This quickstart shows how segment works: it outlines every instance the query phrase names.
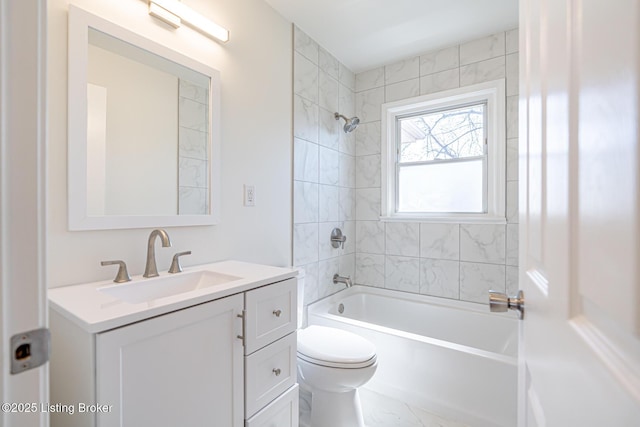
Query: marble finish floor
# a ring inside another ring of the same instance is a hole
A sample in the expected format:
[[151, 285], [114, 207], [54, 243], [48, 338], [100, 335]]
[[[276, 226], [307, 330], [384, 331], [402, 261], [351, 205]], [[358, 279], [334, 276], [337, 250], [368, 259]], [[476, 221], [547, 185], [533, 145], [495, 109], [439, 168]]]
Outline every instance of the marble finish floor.
[[[451, 421], [421, 409], [413, 407], [405, 403], [384, 395], [365, 389], [359, 389], [366, 427], [471, 427], [466, 424], [455, 421]], [[301, 391], [300, 410], [300, 427], [309, 427], [309, 421], [310, 395]]]

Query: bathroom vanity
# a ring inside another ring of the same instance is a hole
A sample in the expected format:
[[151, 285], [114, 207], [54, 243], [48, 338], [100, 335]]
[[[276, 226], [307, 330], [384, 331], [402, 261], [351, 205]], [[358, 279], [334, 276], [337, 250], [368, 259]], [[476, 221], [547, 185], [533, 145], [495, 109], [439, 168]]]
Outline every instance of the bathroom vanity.
[[51, 289], [49, 294], [52, 341], [51, 368], [51, 426], [79, 427], [96, 426], [104, 427], [175, 426], [257, 427], [271, 425], [282, 427], [298, 427], [298, 390], [296, 382], [296, 270], [230, 261], [184, 269], [183, 273], [151, 279], [137, 278], [127, 284], [115, 285], [109, 281]]

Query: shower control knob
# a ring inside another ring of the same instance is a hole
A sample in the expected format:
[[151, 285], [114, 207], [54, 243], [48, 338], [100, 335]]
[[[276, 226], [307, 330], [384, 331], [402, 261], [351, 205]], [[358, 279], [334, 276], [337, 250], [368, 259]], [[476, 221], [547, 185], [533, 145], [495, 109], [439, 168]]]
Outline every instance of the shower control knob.
[[514, 297], [509, 297], [505, 293], [493, 291], [489, 291], [489, 304], [491, 312], [506, 312], [510, 309], [518, 311], [519, 318], [523, 320], [524, 314], [524, 296], [522, 291], [518, 291], [518, 294]]
[[340, 247], [344, 250], [344, 245], [347, 238], [346, 237], [342, 232], [343, 231], [339, 228], [334, 228], [331, 233], [331, 234], [330, 238], [332, 247], [336, 249]]

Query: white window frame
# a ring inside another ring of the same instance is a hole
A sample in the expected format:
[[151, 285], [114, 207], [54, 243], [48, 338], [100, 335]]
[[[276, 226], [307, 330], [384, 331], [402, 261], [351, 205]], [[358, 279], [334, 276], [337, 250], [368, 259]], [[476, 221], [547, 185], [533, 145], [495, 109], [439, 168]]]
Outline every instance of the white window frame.
[[[466, 223], [485, 223], [502, 224], [506, 223], [506, 118], [505, 79], [500, 79], [487, 82], [388, 103], [382, 104], [381, 139], [381, 191], [382, 213], [381, 220], [388, 221], [453, 222]], [[486, 185], [487, 191], [486, 203], [487, 213], [405, 213], [397, 212], [397, 134], [397, 117], [434, 111], [482, 102], [486, 102], [486, 135], [488, 148]]]

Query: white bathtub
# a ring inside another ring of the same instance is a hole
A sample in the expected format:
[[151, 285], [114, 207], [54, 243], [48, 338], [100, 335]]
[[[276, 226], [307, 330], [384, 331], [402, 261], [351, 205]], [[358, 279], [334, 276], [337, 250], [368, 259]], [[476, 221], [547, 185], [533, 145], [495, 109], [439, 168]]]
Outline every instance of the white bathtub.
[[468, 424], [474, 427], [512, 427], [516, 425], [517, 387], [517, 321], [512, 313], [499, 315], [488, 313], [488, 306], [362, 286], [355, 286], [308, 306], [308, 323], [330, 326], [355, 332], [376, 344], [379, 364], [375, 377], [364, 387], [415, 406]]

